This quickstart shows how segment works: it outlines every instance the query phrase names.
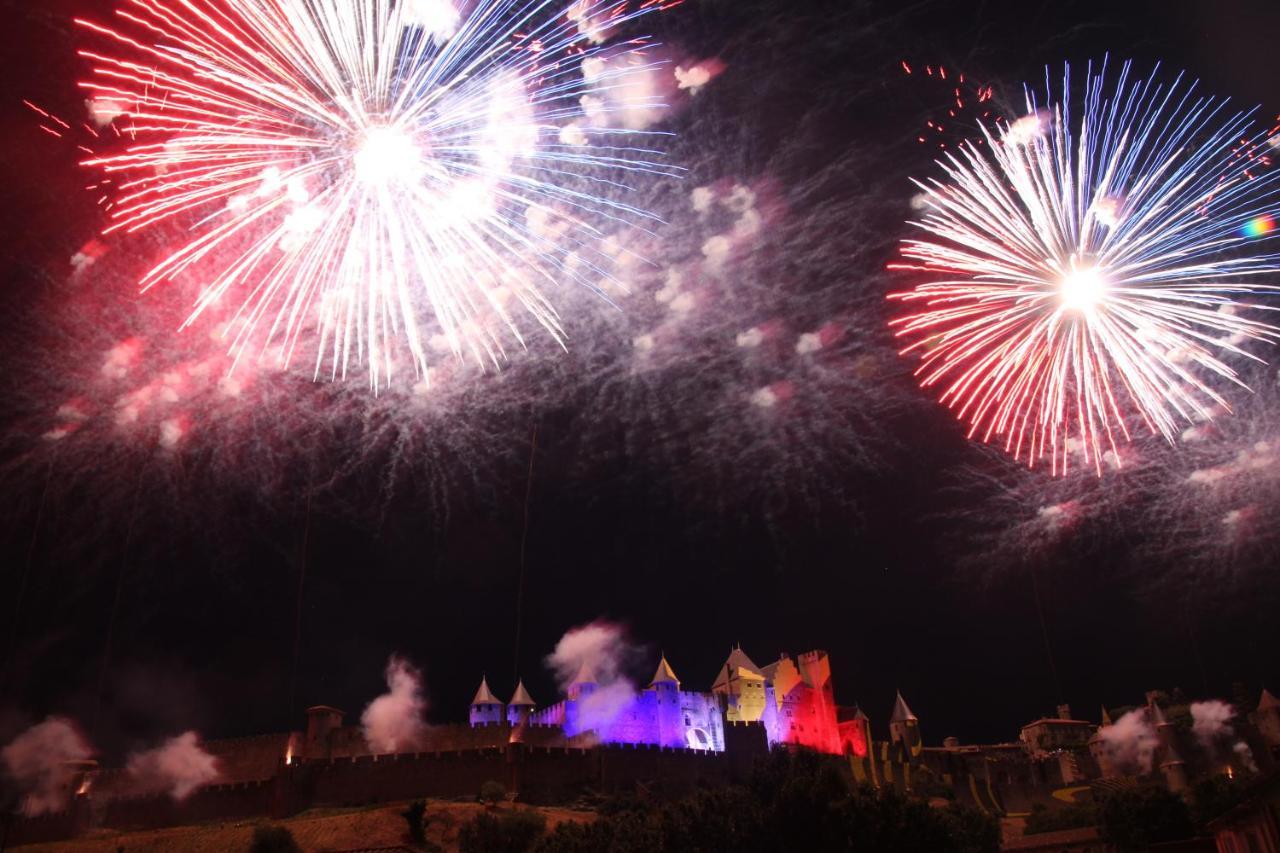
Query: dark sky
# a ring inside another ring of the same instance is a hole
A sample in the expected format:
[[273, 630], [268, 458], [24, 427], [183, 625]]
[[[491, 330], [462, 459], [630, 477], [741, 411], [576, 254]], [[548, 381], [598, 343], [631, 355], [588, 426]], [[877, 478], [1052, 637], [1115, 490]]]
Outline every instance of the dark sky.
[[[1064, 700], [1093, 720], [1099, 704], [1130, 705], [1153, 686], [1232, 698], [1232, 684], [1280, 687], [1275, 585], [1264, 582], [1207, 603], [1162, 593], [1150, 581], [1170, 567], [1138, 564], [1123, 535], [1098, 537], [1037, 568], [1062, 696], [1050, 672], [1027, 567], [1001, 567], [991, 576], [959, 569], [956, 521], [948, 520], [947, 471], [970, 453], [944, 413], [932, 412], [902, 425], [921, 452], [875, 473], [832, 471], [840, 491], [854, 494], [857, 511], [833, 497], [771, 514], [719, 514], [664, 489], [627, 485], [663, 476], [625, 458], [599, 459], [585, 478], [559, 432], [569, 416], [553, 411], [542, 416], [529, 510], [521, 669], [535, 698], [548, 702], [556, 692], [540, 661], [566, 629], [600, 617], [625, 624], [636, 641], [666, 653], [688, 688], [705, 688], [735, 641], [763, 664], [780, 652], [830, 651], [839, 702], [862, 704], [879, 730], [900, 687], [922, 721], [927, 741], [1013, 739], [1019, 726]], [[296, 727], [304, 706], [324, 701], [356, 713], [381, 690], [381, 671], [389, 653], [403, 653], [424, 670], [434, 721], [460, 720], [483, 671], [499, 694], [510, 691], [527, 448], [515, 447], [482, 486], [452, 496], [447, 518], [405, 499], [394, 499], [376, 523], [284, 498], [267, 509], [249, 499], [221, 501], [218, 518], [165, 525], [166, 507], [142, 503], [155, 539], [128, 547], [130, 514], [102, 509], [106, 522], [70, 561], [58, 540], [95, 509], [73, 495], [40, 507], [41, 478], [7, 484], [0, 619], [13, 651], [0, 693], [0, 740], [47, 712], [94, 717], [109, 616], [119, 588], [115, 633], [95, 737], [110, 758], [144, 740], [194, 727], [211, 738]], [[1263, 0], [1218, 0], [1199, 4], [1083, 2], [868, 3], [849, 16], [850, 3], [692, 1], [663, 19], [664, 38], [722, 57], [729, 67], [719, 84], [746, 97], [757, 74], [810, 82], [815, 101], [847, 65], [886, 83], [874, 114], [829, 117], [829, 134], [869, 134], [882, 146], [902, 145], [901, 179], [928, 168], [928, 158], [909, 144], [929, 104], [903, 97], [898, 59], [944, 62], [1008, 82], [1041, 78], [1044, 64], [1099, 56], [1103, 52], [1192, 69], [1210, 89], [1277, 111], [1274, 44], [1280, 35], [1280, 8]], [[0, 0], [6, 27], [0, 148], [12, 197], [3, 206], [0, 242], [6, 359], [20, 358], [26, 305], [95, 228], [95, 209], [69, 176], [75, 156], [42, 138], [21, 98], [73, 112], [78, 72], [68, 17], [105, 9], [106, 0]], [[883, 34], [876, 51], [840, 50], [839, 31], [809, 52], [793, 27], [775, 41], [759, 38], [758, 22], [788, 15], [819, 24], [825, 16]], [[295, 598], [305, 562], [301, 662], [291, 703]], [[778, 103], [778, 123], [760, 129], [761, 146], [786, 133], [787, 104]]]

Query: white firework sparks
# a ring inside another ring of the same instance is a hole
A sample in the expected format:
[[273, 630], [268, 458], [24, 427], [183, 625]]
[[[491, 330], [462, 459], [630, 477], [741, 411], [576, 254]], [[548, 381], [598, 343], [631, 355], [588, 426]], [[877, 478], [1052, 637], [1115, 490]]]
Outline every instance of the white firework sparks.
[[[187, 280], [200, 288], [187, 324], [224, 299], [239, 307], [228, 334], [237, 357], [252, 343], [288, 362], [302, 349], [314, 352], [315, 370], [345, 376], [353, 364], [364, 364], [375, 390], [407, 359], [417, 382], [425, 378], [431, 349], [493, 366], [504, 363], [508, 346], [524, 346], [528, 329], [541, 328], [563, 345], [566, 336], [549, 291], [570, 283], [595, 289], [610, 273], [597, 244], [607, 228], [650, 218], [622, 199], [627, 173], [677, 174], [647, 140], [656, 133], [610, 127], [610, 113], [657, 107], [654, 95], [617, 94], [655, 65], [642, 38], [607, 46], [603, 37], [655, 4], [481, 0], [463, 15], [447, 0], [125, 0], [112, 27], [78, 21], [111, 46], [82, 52], [94, 65], [85, 87], [93, 104], [109, 103], [126, 147], [87, 160], [116, 190], [108, 232], [149, 230], [166, 221], [186, 227], [142, 284]], [[543, 241], [533, 224], [551, 215], [568, 222], [577, 264], [566, 264], [566, 252]]]

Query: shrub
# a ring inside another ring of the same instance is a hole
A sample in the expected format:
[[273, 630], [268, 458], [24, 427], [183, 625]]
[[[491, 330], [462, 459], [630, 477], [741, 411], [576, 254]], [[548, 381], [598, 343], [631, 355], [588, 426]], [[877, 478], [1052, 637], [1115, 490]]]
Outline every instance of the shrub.
[[545, 832], [545, 818], [538, 812], [522, 809], [517, 809], [496, 814], [481, 813], [462, 827], [459, 833], [459, 848], [462, 853], [526, 853]]
[[478, 797], [479, 802], [489, 804], [496, 804], [505, 800], [506, 796], [506, 787], [501, 783], [493, 780], [489, 780], [481, 784]]
[[286, 827], [277, 825], [259, 826], [254, 831], [250, 847], [250, 853], [299, 853], [300, 849], [296, 843], [290, 831]]
[[1078, 802], [1058, 808], [1050, 809], [1039, 803], [1034, 804], [1026, 823], [1025, 834], [1030, 835], [1086, 827], [1097, 826], [1099, 819], [1097, 808], [1093, 802]]

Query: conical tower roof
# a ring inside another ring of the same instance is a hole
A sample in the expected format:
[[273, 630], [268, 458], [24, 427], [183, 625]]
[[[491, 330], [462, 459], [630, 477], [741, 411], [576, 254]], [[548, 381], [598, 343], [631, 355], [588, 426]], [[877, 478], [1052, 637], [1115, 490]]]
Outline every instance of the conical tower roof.
[[1157, 727], [1170, 725], [1162, 710], [1159, 706], [1157, 702], [1153, 701], [1149, 705], [1149, 714], [1148, 718], [1151, 725]]
[[869, 719], [859, 705], [855, 704], [854, 708], [855, 708], [853, 719], [857, 721], [866, 721]]
[[680, 682], [674, 673], [663, 653], [650, 686], [665, 683], [673, 683], [679, 686]]
[[582, 661], [582, 665], [577, 668], [577, 675], [573, 676], [573, 680], [568, 683], [571, 687], [576, 684], [595, 684], [595, 670], [591, 668], [591, 661]]
[[482, 681], [471, 704], [473, 705], [502, 704], [494, 695], [488, 686], [486, 677], [482, 677]]
[[1100, 725], [1104, 727], [1113, 725], [1112, 719], [1106, 707], [1102, 705], [1101, 710], [1101, 721]]
[[914, 714], [906, 703], [900, 691], [897, 691], [894, 707], [890, 718], [890, 722], [918, 721], [918, 718]]
[[1270, 708], [1280, 707], [1280, 701], [1267, 690], [1264, 688], [1258, 705], [1256, 710], [1262, 710]]
[[536, 703], [531, 697], [524, 685], [521, 679], [508, 705], [514, 707], [536, 707]]

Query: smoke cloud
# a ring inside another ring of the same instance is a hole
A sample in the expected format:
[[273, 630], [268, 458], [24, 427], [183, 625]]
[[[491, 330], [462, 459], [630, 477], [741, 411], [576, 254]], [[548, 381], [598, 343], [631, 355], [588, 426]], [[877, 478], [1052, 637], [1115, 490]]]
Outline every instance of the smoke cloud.
[[1233, 756], [1248, 769], [1256, 770], [1251, 750], [1247, 744], [1238, 738], [1232, 723], [1236, 715], [1235, 708], [1219, 699], [1200, 702], [1194, 702], [1189, 706], [1193, 721], [1192, 732], [1200, 745], [1214, 760], [1230, 760]]
[[199, 744], [198, 735], [193, 731], [189, 731], [169, 740], [159, 747], [130, 755], [126, 764], [129, 774], [135, 779], [139, 790], [151, 792], [166, 791], [174, 800], [184, 800], [199, 788], [215, 782], [220, 776], [216, 758], [203, 750]]
[[427, 705], [422, 692], [421, 673], [405, 660], [393, 655], [388, 661], [386, 672], [388, 692], [378, 697], [367, 706], [361, 718], [365, 738], [371, 750], [378, 753], [389, 753], [407, 750], [420, 743], [426, 727], [422, 716]]
[[552, 654], [546, 658], [546, 663], [553, 671], [562, 690], [567, 691], [580, 672], [588, 672], [597, 686], [581, 699], [578, 706], [578, 729], [606, 733], [612, 723], [636, 698], [636, 688], [625, 675], [625, 669], [643, 653], [641, 649], [631, 643], [620, 626], [599, 621], [572, 629], [561, 638]]
[[65, 809], [71, 793], [69, 789], [76, 771], [69, 763], [88, 759], [94, 750], [70, 719], [52, 716], [22, 733], [0, 752], [0, 762], [23, 796], [21, 807], [23, 813], [33, 816]]
[[1157, 736], [1147, 717], [1146, 708], [1140, 708], [1127, 713], [1110, 726], [1105, 726], [1099, 730], [1099, 734], [1109, 748], [1112, 759], [1117, 768], [1125, 772], [1143, 774], [1151, 772], [1153, 756], [1158, 743]]

